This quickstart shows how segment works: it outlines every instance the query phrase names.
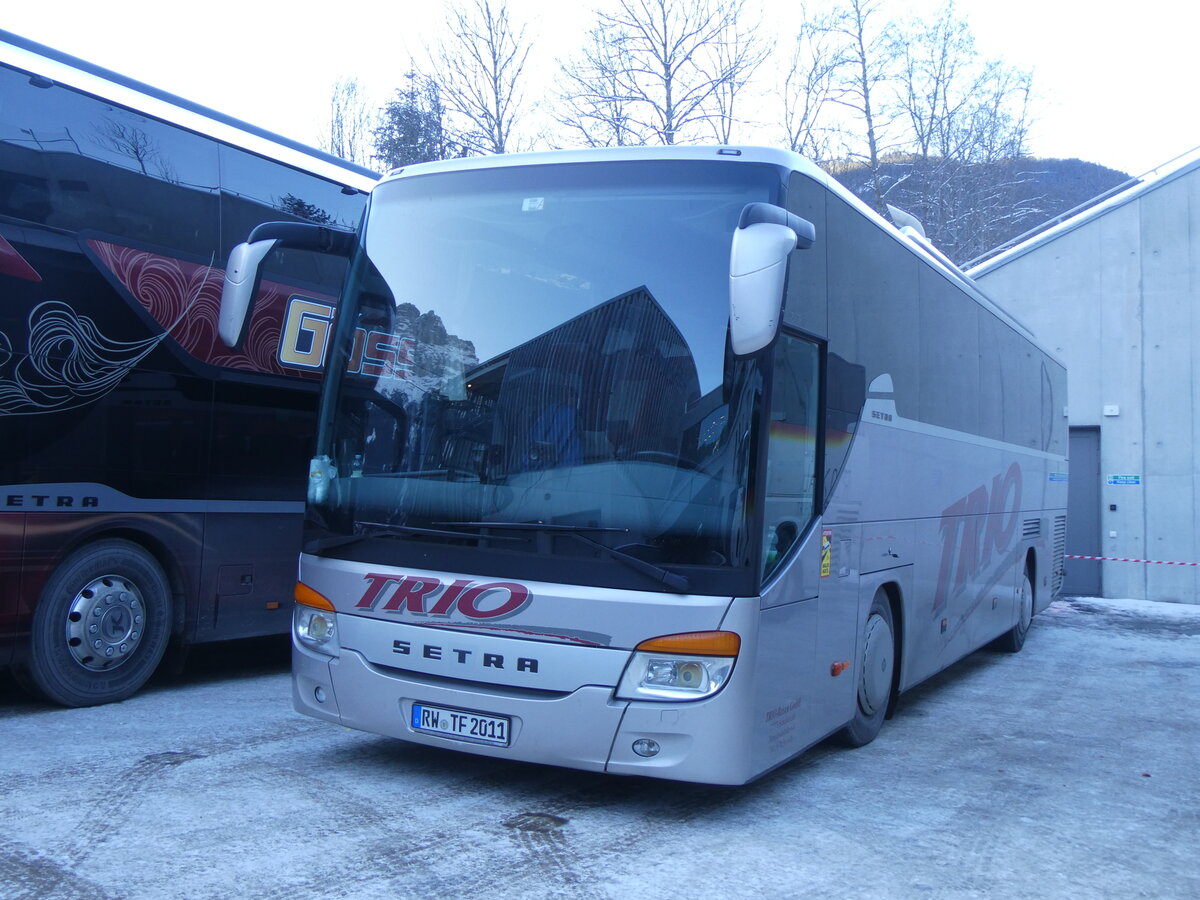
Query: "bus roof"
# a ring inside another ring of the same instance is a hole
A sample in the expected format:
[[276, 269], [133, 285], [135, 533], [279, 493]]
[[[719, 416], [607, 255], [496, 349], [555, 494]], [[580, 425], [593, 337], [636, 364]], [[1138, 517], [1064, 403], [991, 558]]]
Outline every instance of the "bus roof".
[[12, 33], [0, 29], [0, 61], [29, 73], [93, 95], [140, 112], [362, 191], [368, 191], [379, 177], [376, 172], [149, 85]]

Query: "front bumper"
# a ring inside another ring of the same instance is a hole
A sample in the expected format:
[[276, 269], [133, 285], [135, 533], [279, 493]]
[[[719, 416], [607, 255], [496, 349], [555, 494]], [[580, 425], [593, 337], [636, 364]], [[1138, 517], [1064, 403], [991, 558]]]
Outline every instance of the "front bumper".
[[[497, 758], [569, 767], [587, 771], [633, 774], [702, 783], [742, 784], [752, 777], [744, 725], [739, 719], [737, 674], [720, 694], [706, 700], [679, 704], [616, 700], [612, 685], [585, 685], [566, 692], [538, 691], [434, 677], [372, 665], [360, 652], [345, 649], [335, 659], [293, 644], [293, 701], [297, 711], [356, 729], [417, 743]], [[509, 746], [496, 746], [417, 731], [410, 726], [413, 702], [510, 718], [511, 730]], [[653, 739], [662, 750], [652, 758], [642, 758], [632, 749], [636, 740]]]

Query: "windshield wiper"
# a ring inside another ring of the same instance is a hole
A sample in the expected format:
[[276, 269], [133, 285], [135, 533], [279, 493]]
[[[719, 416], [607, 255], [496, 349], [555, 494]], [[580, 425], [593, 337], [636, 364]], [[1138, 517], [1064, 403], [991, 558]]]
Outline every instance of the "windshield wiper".
[[493, 528], [551, 533], [558, 532], [570, 534], [579, 534], [584, 532], [607, 533], [629, 533], [629, 529], [618, 527], [590, 526], [533, 522], [506, 522], [498, 521], [494, 522], [474, 521], [448, 521], [433, 523], [437, 525], [456, 527]]
[[686, 576], [641, 559], [626, 552], [606, 545], [587, 536], [587, 533], [630, 533], [628, 528], [527, 522], [489, 522], [455, 521], [451, 522], [437, 522], [436, 525], [464, 527], [492, 528], [545, 533], [557, 533], [574, 538], [604, 553], [670, 589], [680, 593], [687, 593], [691, 586]]
[[[481, 536], [473, 533], [412, 526], [366, 522], [357, 524], [372, 526], [368, 529], [352, 535], [342, 535], [316, 539], [307, 543], [304, 547], [304, 552], [317, 553], [367, 540], [379, 538], [400, 538], [417, 535], [462, 538], [473, 540], [480, 540]], [[486, 536], [486, 540], [521, 542], [522, 538]]]

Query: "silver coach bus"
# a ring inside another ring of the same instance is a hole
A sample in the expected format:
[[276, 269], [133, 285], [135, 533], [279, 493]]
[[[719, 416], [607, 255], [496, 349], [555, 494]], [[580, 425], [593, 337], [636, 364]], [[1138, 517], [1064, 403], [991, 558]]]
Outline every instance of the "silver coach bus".
[[1060, 585], [1066, 498], [1065, 369], [939, 255], [875, 215], [812, 164], [792, 153], [758, 148], [668, 147], [548, 153], [421, 164], [394, 172], [374, 189], [361, 233], [347, 236], [303, 225], [261, 226], [230, 260], [222, 335], [235, 345], [257, 256], [278, 245], [320, 247], [352, 258], [339, 308], [314, 302], [293, 331], [295, 357], [325, 371], [294, 622], [294, 703], [300, 712], [362, 730], [495, 757], [707, 783], [744, 784], [835, 732], [852, 747], [872, 741], [901, 693], [988, 642], [1019, 651], [1033, 615], [1049, 603]]

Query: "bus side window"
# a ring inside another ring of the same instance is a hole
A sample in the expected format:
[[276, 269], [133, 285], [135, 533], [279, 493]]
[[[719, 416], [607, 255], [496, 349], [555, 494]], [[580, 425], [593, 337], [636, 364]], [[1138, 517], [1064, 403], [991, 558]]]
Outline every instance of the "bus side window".
[[771, 573], [806, 529], [814, 513], [817, 463], [819, 347], [810, 341], [783, 333], [775, 349], [768, 441], [765, 514], [764, 556], [764, 577]]
[[216, 197], [218, 172], [216, 143], [210, 139], [57, 84], [37, 85], [25, 74], [0, 67], [0, 210], [1, 214], [71, 232], [87, 230], [158, 254], [209, 262], [219, 227]]
[[[339, 185], [236, 148], [221, 145], [220, 150], [222, 202], [222, 259], [227, 259], [232, 246], [246, 239], [255, 226], [265, 221], [303, 221], [346, 230], [356, 227], [362, 206], [362, 195], [346, 195]], [[276, 249], [264, 261], [265, 278], [334, 295], [340, 291], [347, 261], [337, 256], [296, 249]]]

